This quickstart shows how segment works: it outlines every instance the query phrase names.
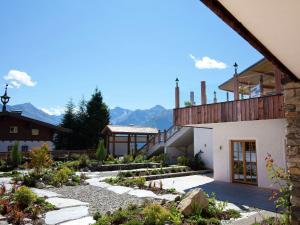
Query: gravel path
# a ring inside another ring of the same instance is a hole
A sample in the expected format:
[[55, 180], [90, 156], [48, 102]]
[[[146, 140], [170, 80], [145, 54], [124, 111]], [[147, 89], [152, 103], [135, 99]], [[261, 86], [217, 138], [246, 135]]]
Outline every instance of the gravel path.
[[104, 213], [108, 211], [112, 212], [122, 207], [126, 207], [129, 203], [138, 204], [142, 204], [145, 200], [126, 194], [117, 194], [111, 191], [102, 188], [96, 187], [89, 185], [83, 186], [64, 186], [60, 188], [51, 188], [50, 190], [62, 195], [67, 198], [77, 199], [78, 200], [89, 203], [89, 212], [91, 216], [97, 211]]

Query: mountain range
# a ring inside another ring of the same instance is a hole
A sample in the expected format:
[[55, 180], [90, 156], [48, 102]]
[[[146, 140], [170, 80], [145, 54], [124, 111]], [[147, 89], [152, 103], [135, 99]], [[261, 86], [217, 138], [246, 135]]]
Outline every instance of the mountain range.
[[[159, 105], [157, 105], [149, 109], [141, 110], [142, 109], [133, 110], [117, 107], [110, 110], [110, 123], [120, 125], [133, 125], [154, 127], [161, 130], [169, 128], [172, 124], [172, 109], [166, 109]], [[26, 103], [22, 104], [14, 105], [10, 106], [6, 106], [8, 111], [22, 111], [22, 115], [49, 123], [57, 125], [61, 122], [63, 115], [50, 115], [43, 111], [44, 110], [39, 109], [30, 103]], [[2, 107], [0, 104], [0, 110]]]

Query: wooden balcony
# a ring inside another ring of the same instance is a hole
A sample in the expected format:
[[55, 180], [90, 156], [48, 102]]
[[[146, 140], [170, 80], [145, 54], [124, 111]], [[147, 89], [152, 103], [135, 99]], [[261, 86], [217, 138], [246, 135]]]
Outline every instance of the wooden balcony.
[[273, 95], [271, 96], [267, 96], [234, 101], [222, 102], [218, 103], [195, 106], [174, 109], [173, 114], [174, 126], [180, 126], [196, 124], [218, 123], [229, 122], [258, 120], [276, 119], [284, 118], [283, 101], [283, 95]]

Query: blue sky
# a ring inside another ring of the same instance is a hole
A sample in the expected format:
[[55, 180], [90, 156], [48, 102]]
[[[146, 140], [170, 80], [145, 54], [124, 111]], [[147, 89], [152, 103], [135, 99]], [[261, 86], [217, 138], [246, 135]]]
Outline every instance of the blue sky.
[[[181, 101], [189, 100], [189, 91], [195, 91], [196, 103], [199, 103], [200, 81], [207, 80], [207, 87], [208, 101], [212, 101], [214, 91], [223, 82], [232, 76], [233, 70], [232, 66], [236, 60], [240, 71], [263, 57], [198, 0], [125, 0], [91, 0], [85, 1], [81, 0], [21, 1], [7, 0], [1, 1], [0, 14], [0, 73], [1, 87], [8, 81], [14, 88], [9, 88], [9, 93], [12, 97], [11, 104], [30, 102], [40, 108], [44, 108], [52, 111], [63, 108], [71, 97], [76, 103], [84, 96], [88, 99], [96, 86], [101, 90], [105, 100], [110, 108], [118, 106], [133, 109], [144, 109], [159, 104], [167, 108], [174, 108], [174, 94], [175, 78], [179, 77], [181, 92]], [[204, 56], [222, 63], [212, 65], [220, 68], [202, 69], [207, 66], [207, 60], [201, 61]], [[220, 100], [226, 97], [226, 92], [218, 91], [217, 95]], [[197, 67], [194, 60], [198, 61]]]

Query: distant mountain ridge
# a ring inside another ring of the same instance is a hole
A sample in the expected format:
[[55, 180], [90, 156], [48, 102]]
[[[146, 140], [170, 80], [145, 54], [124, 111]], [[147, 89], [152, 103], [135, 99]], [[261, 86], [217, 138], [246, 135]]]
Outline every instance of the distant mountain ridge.
[[[37, 108], [33, 105], [30, 103], [23, 103], [25, 104], [9, 105], [7, 106], [7, 110], [10, 111], [22, 111], [22, 115], [28, 117], [42, 121], [52, 124], [57, 125], [60, 123], [63, 116], [64, 115], [50, 115], [45, 112], [42, 110]], [[2, 110], [2, 106], [0, 103], [0, 111]]]
[[[132, 124], [140, 126], [154, 127], [161, 130], [169, 128], [172, 124], [172, 110], [166, 109], [159, 105], [157, 105], [149, 109], [141, 110], [139, 109], [135, 110], [131, 110], [119, 107], [110, 110], [110, 117], [111, 115], [110, 123], [120, 125], [128, 125]], [[7, 108], [8, 111], [22, 111], [22, 115], [35, 119], [43, 121], [51, 124], [58, 125], [61, 121], [63, 115], [50, 115], [42, 110], [37, 108], [30, 103], [23, 103], [25, 104], [11, 105], [13, 106], [8, 105]], [[2, 105], [0, 103], [0, 110], [2, 109]]]

